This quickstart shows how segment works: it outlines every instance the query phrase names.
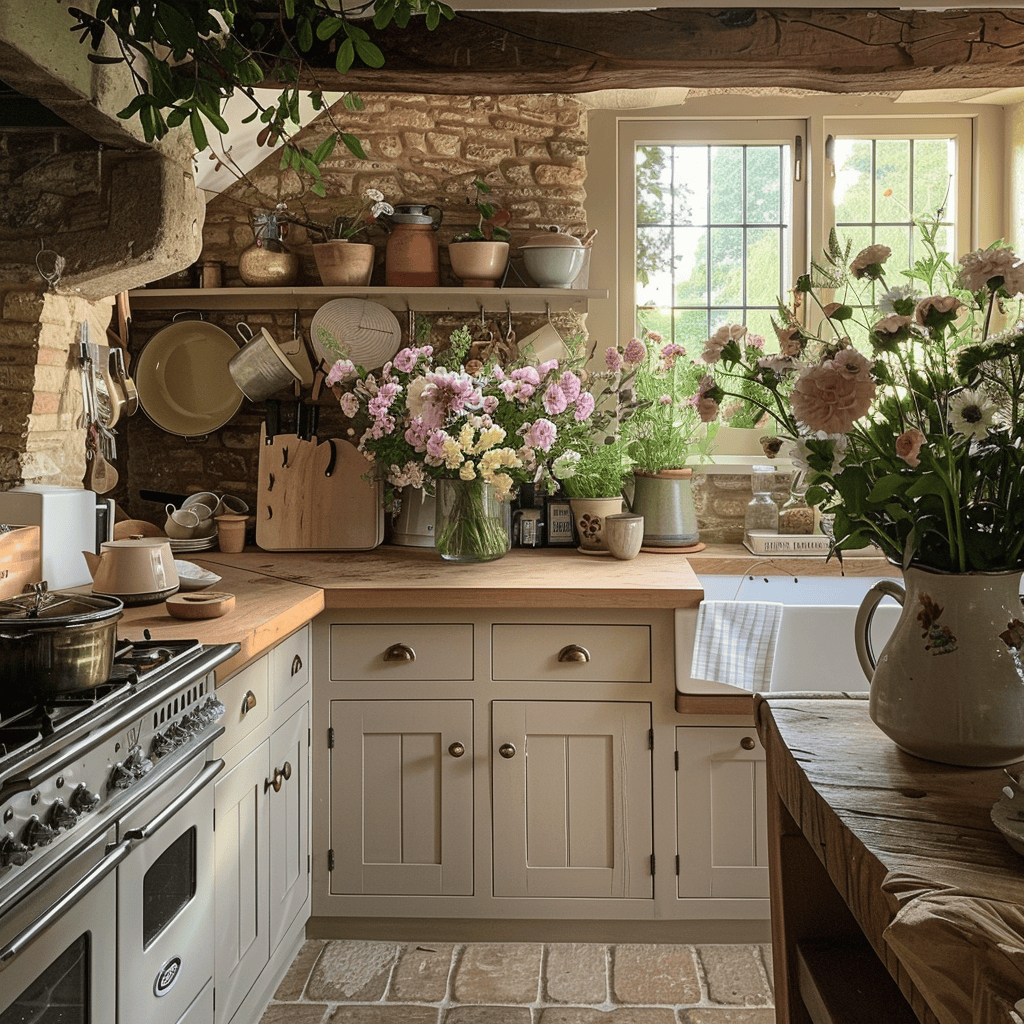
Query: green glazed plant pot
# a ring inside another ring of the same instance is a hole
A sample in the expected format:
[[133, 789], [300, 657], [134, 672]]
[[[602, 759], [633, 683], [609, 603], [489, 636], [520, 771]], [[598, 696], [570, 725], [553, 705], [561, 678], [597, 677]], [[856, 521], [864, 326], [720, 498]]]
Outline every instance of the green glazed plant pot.
[[632, 511], [644, 517], [644, 547], [678, 548], [691, 547], [700, 541], [692, 488], [692, 468], [682, 468], [662, 471], [654, 474], [635, 471]]

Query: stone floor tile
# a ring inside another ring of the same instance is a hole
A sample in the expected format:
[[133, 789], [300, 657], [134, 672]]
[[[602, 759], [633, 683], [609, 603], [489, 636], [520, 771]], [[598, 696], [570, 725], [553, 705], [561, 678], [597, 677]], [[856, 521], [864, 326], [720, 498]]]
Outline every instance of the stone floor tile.
[[329, 1018], [327, 1024], [438, 1024], [439, 1009], [435, 1007], [403, 1004], [399, 1003], [386, 1003], [369, 1005], [348, 1005], [338, 1006]]
[[572, 1004], [603, 1004], [607, 999], [607, 948], [602, 945], [587, 943], [548, 944], [546, 951], [544, 1000], [550, 1002]]
[[334, 1002], [362, 1002], [380, 1000], [384, 994], [391, 970], [402, 947], [396, 943], [373, 941], [328, 941], [321, 953], [307, 985], [307, 999]]
[[521, 1006], [461, 1005], [450, 1008], [444, 1016], [442, 1024], [531, 1024], [531, 1012], [529, 1007]]
[[775, 1011], [771, 1008], [711, 1007], [703, 1008], [682, 1009], [679, 1014], [680, 1024], [776, 1024]]
[[774, 999], [774, 983], [772, 945], [769, 943], [759, 945], [759, 947], [767, 976], [769, 988], [772, 993]]
[[758, 1006], [770, 1005], [772, 1001], [771, 994], [765, 982], [762, 963], [756, 946], [733, 944], [697, 945], [697, 954], [703, 967], [707, 984], [709, 1000], [717, 1005]]
[[543, 946], [538, 943], [474, 943], [466, 947], [460, 956], [457, 964], [452, 994], [453, 1002], [475, 1004], [508, 1003], [534, 1003], [538, 998]]
[[612, 1001], [628, 1004], [653, 1004], [668, 1005], [700, 1003], [701, 993], [693, 947], [688, 945], [669, 945], [625, 944], [612, 947]]
[[316, 962], [327, 940], [307, 940], [302, 946], [278, 987], [273, 999], [280, 1001], [296, 1001], [301, 998], [305, 985]]
[[541, 1010], [538, 1024], [676, 1024], [674, 1009], [667, 1007], [625, 1006], [608, 1011], [593, 1007], [546, 1007]]
[[329, 1009], [327, 1005], [306, 1003], [298, 1004], [288, 1002], [268, 1005], [258, 1024], [322, 1024]]
[[388, 994], [389, 1001], [440, 1003], [446, 995], [454, 945], [445, 943], [433, 944], [408, 944], [401, 951]]

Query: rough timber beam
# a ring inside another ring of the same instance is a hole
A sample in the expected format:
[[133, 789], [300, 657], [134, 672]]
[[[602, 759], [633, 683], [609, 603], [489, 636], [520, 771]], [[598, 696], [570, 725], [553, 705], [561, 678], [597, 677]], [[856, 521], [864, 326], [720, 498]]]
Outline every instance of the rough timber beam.
[[676, 8], [625, 12], [547, 13], [462, 12], [430, 33], [417, 18], [406, 28], [375, 32], [369, 22], [360, 22], [384, 51], [386, 62], [381, 70], [357, 68], [342, 76], [333, 69], [333, 54], [325, 50], [314, 55], [315, 73], [303, 82], [326, 89], [407, 93], [480, 94], [575, 93], [617, 88], [688, 87], [693, 88], [778, 87], [820, 90], [833, 93], [930, 89], [1003, 88], [1024, 85], [1024, 10], [903, 11], [899, 10], [771, 8], [702, 11]]

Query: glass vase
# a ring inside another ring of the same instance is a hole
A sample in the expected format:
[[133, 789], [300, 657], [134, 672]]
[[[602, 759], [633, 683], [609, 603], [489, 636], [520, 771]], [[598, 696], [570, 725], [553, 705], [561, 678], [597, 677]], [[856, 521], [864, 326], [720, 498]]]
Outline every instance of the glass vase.
[[483, 562], [500, 558], [508, 552], [510, 545], [508, 530], [503, 515], [504, 503], [498, 499], [494, 486], [480, 479], [468, 480], [443, 478], [436, 481], [435, 546], [442, 559], [458, 562]]

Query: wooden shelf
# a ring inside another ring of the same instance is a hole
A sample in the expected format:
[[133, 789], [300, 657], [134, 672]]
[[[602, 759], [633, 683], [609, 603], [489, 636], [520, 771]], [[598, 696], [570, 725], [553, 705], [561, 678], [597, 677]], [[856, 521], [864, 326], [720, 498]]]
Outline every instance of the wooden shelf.
[[408, 288], [384, 287], [345, 288], [312, 286], [308, 287], [244, 287], [209, 289], [139, 289], [129, 293], [132, 310], [288, 310], [313, 311], [333, 298], [348, 297], [361, 298], [380, 303], [395, 312], [471, 312], [506, 313], [586, 312], [589, 300], [608, 298], [608, 290], [532, 288]]

